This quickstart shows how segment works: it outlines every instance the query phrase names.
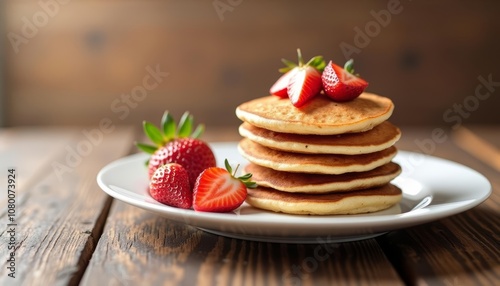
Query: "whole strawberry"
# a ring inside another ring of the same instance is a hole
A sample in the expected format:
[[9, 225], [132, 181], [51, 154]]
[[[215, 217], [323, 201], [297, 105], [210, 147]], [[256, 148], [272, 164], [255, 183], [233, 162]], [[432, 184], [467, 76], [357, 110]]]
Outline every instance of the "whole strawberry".
[[192, 205], [192, 191], [189, 184], [188, 173], [180, 164], [174, 163], [168, 163], [157, 168], [150, 180], [149, 189], [150, 195], [159, 202], [174, 207], [189, 209]]
[[205, 169], [216, 165], [215, 157], [211, 149], [206, 142], [199, 139], [204, 130], [204, 126], [199, 124], [193, 133], [192, 130], [194, 117], [185, 111], [177, 127], [172, 115], [165, 111], [161, 121], [161, 130], [151, 123], [144, 121], [143, 126], [145, 133], [156, 146], [149, 145], [141, 143], [136, 143], [138, 148], [152, 155], [148, 161], [148, 172], [150, 179], [158, 167], [168, 163], [177, 163], [183, 166], [188, 173], [190, 187], [192, 188], [199, 174]]
[[247, 195], [247, 188], [253, 188], [257, 186], [255, 182], [250, 181], [252, 174], [249, 173], [239, 177], [236, 177], [237, 167], [233, 174], [231, 167], [226, 158], [225, 163], [226, 169], [215, 167], [209, 168], [202, 172], [197, 179], [193, 192], [193, 207], [195, 211], [214, 212], [229, 212], [239, 207], [244, 201]]
[[335, 64], [331, 60], [325, 68], [322, 75], [322, 83], [325, 94], [327, 95], [336, 101], [347, 101], [352, 100], [359, 96], [365, 89], [368, 85], [368, 82], [367, 82], [354, 73], [353, 60], [347, 61], [343, 68]]

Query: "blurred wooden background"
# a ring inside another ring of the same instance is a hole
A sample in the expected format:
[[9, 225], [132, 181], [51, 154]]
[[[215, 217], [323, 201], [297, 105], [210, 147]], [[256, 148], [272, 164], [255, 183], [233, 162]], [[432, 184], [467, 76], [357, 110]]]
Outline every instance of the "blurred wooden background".
[[[187, 1], [127, 0], [120, 1], [74, 0], [52, 0], [30, 1], [7, 0], [2, 2], [4, 35], [2, 45], [3, 117], [5, 126], [34, 125], [97, 125], [102, 118], [108, 118], [115, 124], [139, 124], [144, 119], [157, 122], [166, 108], [178, 116], [185, 110], [191, 111], [199, 122], [215, 126], [236, 126], [240, 123], [234, 115], [234, 109], [240, 102], [266, 95], [270, 86], [279, 76], [277, 70], [281, 65], [280, 58], [296, 59], [296, 48], [301, 48], [304, 56], [308, 58], [320, 54], [341, 64], [346, 60], [341, 46], [347, 44], [359, 49], [352, 56], [355, 60], [357, 72], [370, 82], [369, 90], [392, 98], [397, 106], [392, 122], [403, 125], [450, 125], [459, 120], [443, 119], [444, 114], [459, 116], [465, 123], [500, 124], [499, 86], [491, 87], [491, 96], [485, 100], [475, 100], [476, 87], [481, 83], [477, 77], [490, 78], [500, 85], [500, 23], [499, 19], [500, 1], [398, 1], [394, 0], [360, 1], [256, 1], [234, 0]], [[156, 86], [149, 76], [148, 68], [169, 74]], [[451, 109], [465, 102], [470, 110], [461, 114]], [[357, 28], [370, 35], [361, 46]], [[392, 9], [391, 19], [376, 20]]]

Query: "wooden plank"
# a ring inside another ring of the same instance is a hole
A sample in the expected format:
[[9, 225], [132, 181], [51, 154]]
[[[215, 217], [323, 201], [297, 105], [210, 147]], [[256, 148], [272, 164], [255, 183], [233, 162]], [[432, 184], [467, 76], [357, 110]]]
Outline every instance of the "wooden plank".
[[310, 245], [263, 243], [227, 238], [207, 233], [186, 225], [170, 221], [166, 218], [128, 205], [119, 201], [114, 201], [104, 231], [80, 285], [134, 285], [138, 283], [145, 285], [327, 285], [334, 281], [340, 285], [401, 285], [399, 278], [377, 244], [374, 239], [357, 242], [338, 244], [316, 244]]
[[[500, 232], [500, 218], [499, 214], [500, 204], [500, 179], [497, 172], [473, 157], [463, 152], [452, 143], [450, 135], [443, 143], [435, 143], [435, 150], [429, 154], [453, 160], [471, 167], [485, 175], [491, 182], [493, 186], [493, 193], [487, 201], [477, 207], [465, 212], [442, 220], [411, 228], [393, 232], [377, 240], [404, 280], [407, 285], [494, 285], [499, 283], [500, 279], [499, 273], [500, 247], [498, 236]], [[432, 130], [427, 129], [416, 132], [403, 132], [408, 135], [398, 143], [401, 149], [418, 150], [415, 142], [431, 138]]]
[[[133, 136], [132, 128], [116, 128], [111, 132], [103, 135], [102, 140], [93, 140], [97, 144], [87, 145], [88, 139], [78, 128], [75, 136], [65, 147], [83, 151], [81, 160], [74, 163], [67, 172], [58, 175], [51, 165], [54, 161], [66, 165], [69, 148], [60, 148], [45, 165], [40, 166], [41, 172], [37, 180], [24, 187], [19, 194], [25, 197], [17, 204], [15, 254], [16, 262], [16, 279], [8, 276], [9, 270], [4, 267], [0, 268], [0, 285], [64, 285], [78, 283], [94, 249], [103, 227], [111, 201], [98, 187], [96, 181], [97, 172], [107, 163], [129, 152]], [[4, 258], [8, 257], [9, 228], [3, 223], [0, 236], [0, 257]], [[37, 160], [35, 155], [31, 160], [24, 160], [17, 164], [24, 165]], [[6, 212], [3, 211], [0, 221], [7, 221]], [[90, 148], [84, 149], [84, 144]], [[31, 144], [36, 145], [34, 140]]]
[[[54, 157], [77, 136], [76, 130], [65, 128], [6, 128], [0, 130], [0, 169], [3, 173], [9, 168], [16, 168], [18, 179], [16, 182], [16, 188], [23, 190], [39, 177], [43, 171], [43, 167], [49, 166]], [[0, 206], [4, 207], [7, 197], [1, 195], [0, 200]], [[0, 179], [1, 186], [6, 186], [6, 177], [2, 176]]]

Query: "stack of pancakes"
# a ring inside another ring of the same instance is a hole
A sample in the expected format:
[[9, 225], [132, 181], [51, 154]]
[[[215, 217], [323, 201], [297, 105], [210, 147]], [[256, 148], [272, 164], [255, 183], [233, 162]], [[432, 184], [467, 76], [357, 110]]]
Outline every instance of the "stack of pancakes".
[[236, 116], [244, 122], [238, 130], [243, 137], [238, 146], [239, 151], [250, 163], [245, 167], [245, 171], [253, 174], [252, 178], [260, 187], [248, 190], [247, 203], [257, 208], [293, 214], [312, 214], [316, 215], [368, 213], [386, 209], [398, 203], [402, 197], [401, 190], [389, 182], [401, 173], [401, 167], [392, 161], [398, 150], [393, 146], [401, 136], [400, 130], [387, 121], [393, 112], [394, 106], [390, 99], [370, 93], [364, 93], [350, 102], [336, 102], [321, 94], [315, 97], [301, 108], [294, 107], [289, 99], [270, 96], [255, 99], [237, 106]]

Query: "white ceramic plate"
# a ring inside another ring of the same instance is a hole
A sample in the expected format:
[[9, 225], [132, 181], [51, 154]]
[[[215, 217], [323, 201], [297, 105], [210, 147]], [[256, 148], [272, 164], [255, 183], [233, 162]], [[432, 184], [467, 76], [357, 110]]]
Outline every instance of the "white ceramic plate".
[[[401, 203], [387, 210], [370, 214], [322, 216], [290, 215], [265, 211], [254, 208], [245, 203], [236, 211], [229, 213], [207, 213], [170, 207], [157, 202], [147, 193], [148, 182], [147, 173], [144, 163], [148, 157], [144, 154], [136, 154], [116, 160], [103, 168], [96, 177], [100, 187], [111, 196], [124, 202], [167, 217], [172, 220], [182, 222], [199, 228], [209, 232], [229, 237], [259, 241], [290, 243], [318, 243], [352, 241], [374, 237], [389, 231], [425, 223], [459, 213], [476, 206], [485, 200], [491, 194], [491, 184], [483, 175], [467, 167], [451, 161], [411, 152], [400, 151], [395, 159], [403, 168], [403, 173], [392, 182], [403, 190], [403, 198]], [[226, 157], [232, 165], [248, 163], [237, 152], [236, 143], [213, 143], [211, 145], [216, 156], [218, 166], [223, 166], [223, 161]]]

